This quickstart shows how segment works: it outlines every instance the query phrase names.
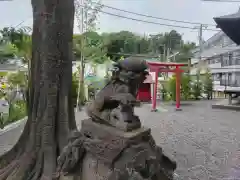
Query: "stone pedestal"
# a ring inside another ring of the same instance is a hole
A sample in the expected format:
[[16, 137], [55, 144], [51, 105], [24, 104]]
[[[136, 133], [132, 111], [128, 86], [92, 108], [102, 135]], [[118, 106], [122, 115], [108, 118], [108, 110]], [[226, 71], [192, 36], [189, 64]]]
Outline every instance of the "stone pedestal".
[[110, 126], [94, 122], [90, 119], [86, 120], [82, 121], [82, 127], [80, 132], [74, 132], [72, 136], [72, 140], [70, 140], [68, 145], [64, 150], [58, 161], [58, 163], [60, 170], [57, 172], [64, 174], [61, 178], [61, 180], [128, 180], [132, 179], [141, 180], [169, 180], [173, 179], [173, 174], [176, 167], [176, 163], [163, 153], [161, 148], [157, 146], [151, 135], [151, 129], [143, 127], [127, 132], [118, 129]]
[[[143, 127], [137, 129], [130, 132], [125, 132], [112, 127], [94, 122], [89, 119], [83, 121], [82, 124], [81, 133], [85, 136], [89, 138], [89, 144], [86, 146], [87, 152], [83, 160], [81, 180], [99, 180], [103, 179], [112, 180], [118, 180], [118, 172], [124, 173], [120, 176], [125, 177], [132, 176], [128, 174], [126, 167], [140, 169], [145, 170], [146, 176], [152, 176], [156, 173], [159, 180], [167, 180], [171, 179], [171, 173], [176, 169], [176, 165], [173, 161], [172, 167], [170, 167], [169, 173], [167, 167], [160, 164], [163, 163], [170, 163], [171, 165], [172, 161], [162, 154], [161, 148], [155, 145], [155, 143], [151, 135], [151, 129]], [[165, 170], [167, 172], [162, 172]], [[149, 168], [148, 170], [147, 165]]]

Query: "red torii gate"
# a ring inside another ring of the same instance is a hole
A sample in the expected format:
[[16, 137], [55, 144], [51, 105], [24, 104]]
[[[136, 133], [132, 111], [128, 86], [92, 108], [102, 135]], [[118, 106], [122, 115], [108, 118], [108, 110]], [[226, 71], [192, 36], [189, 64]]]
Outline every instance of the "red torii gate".
[[155, 82], [153, 95], [152, 106], [152, 111], [156, 112], [157, 111], [156, 106], [157, 93], [158, 77], [159, 72], [171, 72], [175, 73], [176, 77], [176, 109], [177, 111], [181, 110], [180, 107], [180, 98], [181, 74], [182, 73], [185, 71], [179, 68], [188, 64], [180, 63], [175, 63], [159, 62], [155, 62], [147, 61], [148, 67], [149, 65], [150, 72], [155, 72]]

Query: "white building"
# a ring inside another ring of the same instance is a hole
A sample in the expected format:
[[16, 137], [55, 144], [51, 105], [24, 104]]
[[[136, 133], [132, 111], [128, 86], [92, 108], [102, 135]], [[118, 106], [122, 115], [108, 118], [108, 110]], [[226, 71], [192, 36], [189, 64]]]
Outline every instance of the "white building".
[[[85, 72], [84, 76], [86, 77], [90, 75], [94, 75], [100, 78], [104, 78], [106, 76], [106, 72], [111, 68], [113, 62], [109, 61], [110, 62], [107, 62], [103, 64], [99, 64], [96, 66], [94, 66], [90, 63], [85, 64]], [[73, 73], [77, 72], [81, 62], [79, 61], [73, 61], [72, 69]]]
[[226, 90], [240, 90], [240, 46], [237, 46], [227, 35], [220, 31], [206, 41], [203, 45], [201, 56], [202, 56], [201, 61], [199, 61], [200, 49], [198, 48], [193, 51], [193, 58], [191, 59], [191, 63], [192, 67], [190, 71], [190, 75], [196, 75], [198, 70], [199, 70], [201, 74], [205, 73], [208, 68], [212, 74], [213, 79], [214, 83], [214, 90], [219, 92]]

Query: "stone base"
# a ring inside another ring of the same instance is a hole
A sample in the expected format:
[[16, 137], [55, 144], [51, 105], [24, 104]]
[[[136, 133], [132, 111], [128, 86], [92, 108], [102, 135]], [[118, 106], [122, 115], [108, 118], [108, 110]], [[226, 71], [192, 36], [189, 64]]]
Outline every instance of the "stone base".
[[[161, 180], [172, 180], [176, 167], [176, 163], [163, 153], [161, 148], [157, 146], [151, 135], [151, 129], [143, 127], [129, 132], [125, 132], [112, 127], [94, 122], [90, 119], [82, 120], [82, 126], [79, 137], [76, 137], [74, 141], [70, 141], [65, 152], [62, 156], [62, 160], [65, 156], [66, 161], [62, 164], [68, 163], [73, 168], [65, 168], [65, 171], [59, 171], [61, 172], [65, 172], [65, 176], [62, 180], [68, 179], [75, 180], [100, 180], [104, 179], [109, 180], [133, 179], [140, 180], [148, 179]], [[78, 171], [74, 174], [70, 173], [73, 169]], [[81, 153], [83, 149], [85, 154]]]
[[[170, 180], [176, 167], [175, 162], [170, 158], [162, 153], [162, 149], [156, 145], [152, 137], [150, 128], [141, 127], [141, 128], [128, 132], [121, 131], [116, 129], [116, 128], [94, 122], [90, 119], [82, 121], [82, 126], [81, 133], [89, 138], [101, 142], [95, 147], [94, 145], [87, 149], [87, 153], [83, 161], [84, 161], [82, 168], [82, 178], [85, 180], [98, 180], [102, 179], [117, 180], [116, 178], [119, 176], [125, 177], [134, 176], [127, 173], [131, 172], [131, 166], [142, 168], [150, 175], [156, 173], [158, 178], [155, 180]], [[150, 165], [144, 163], [151, 163], [155, 164], [153, 169], [146, 169]], [[130, 167], [129, 171], [126, 167]], [[99, 147], [103, 145], [103, 148]], [[124, 174], [118, 174], [119, 172]]]

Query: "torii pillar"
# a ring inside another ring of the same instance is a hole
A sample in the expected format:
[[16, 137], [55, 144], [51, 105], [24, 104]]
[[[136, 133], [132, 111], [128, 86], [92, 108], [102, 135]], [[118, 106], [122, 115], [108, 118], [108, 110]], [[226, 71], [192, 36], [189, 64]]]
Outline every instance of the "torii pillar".
[[[171, 63], [157, 62], [147, 62], [149, 66], [150, 72], [154, 72], [155, 74], [155, 80], [153, 96], [152, 101], [152, 112], [156, 112], [158, 111], [156, 107], [157, 93], [158, 80], [158, 76], [159, 72], [174, 72], [176, 76], [176, 111], [180, 111], [182, 110], [180, 107], [180, 99], [181, 77], [181, 73], [185, 72], [179, 67], [187, 65], [185, 64]], [[174, 69], [170, 69], [170, 67], [174, 67]]]

